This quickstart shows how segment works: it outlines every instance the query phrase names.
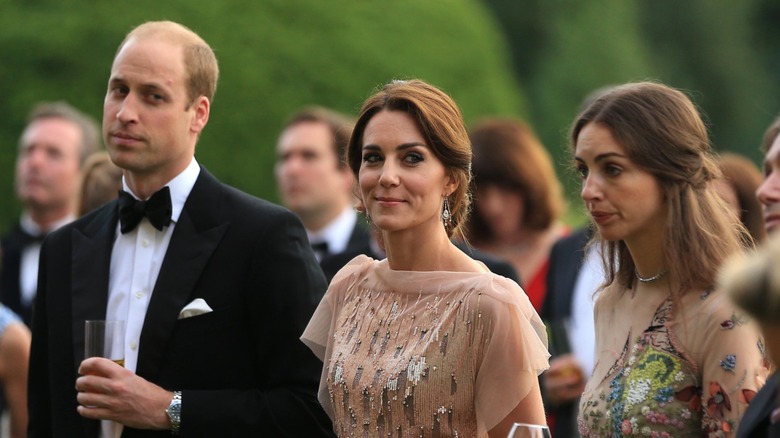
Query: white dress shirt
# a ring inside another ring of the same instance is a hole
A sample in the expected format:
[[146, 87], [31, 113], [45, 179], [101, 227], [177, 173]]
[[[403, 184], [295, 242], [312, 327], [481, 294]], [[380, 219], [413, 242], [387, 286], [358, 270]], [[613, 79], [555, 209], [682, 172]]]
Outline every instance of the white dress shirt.
[[[110, 263], [109, 290], [106, 320], [126, 320], [125, 345], [125, 368], [133, 372], [136, 370], [141, 333], [147, 310], [156, 281], [172, 235], [187, 199], [200, 173], [200, 168], [194, 157], [188, 167], [167, 184], [170, 190], [172, 209], [171, 224], [159, 232], [145, 216], [134, 230], [122, 235], [118, 222]], [[104, 420], [101, 425], [102, 437], [120, 438], [123, 425]], [[123, 189], [140, 200], [129, 188], [123, 176]]]
[[567, 332], [571, 351], [582, 367], [588, 379], [592, 373], [595, 362], [595, 342], [594, 309], [594, 293], [604, 280], [604, 273], [597, 244], [588, 249], [578, 275], [572, 300], [572, 309], [571, 316], [567, 323]]
[[[322, 229], [315, 233], [306, 230], [309, 240], [312, 244], [322, 242], [328, 242], [328, 254], [334, 254], [342, 252], [346, 249], [352, 233], [357, 221], [357, 213], [352, 207], [348, 206], [334, 220]], [[319, 262], [320, 260], [320, 254], [314, 252]]]
[[[20, 276], [19, 280], [20, 290], [20, 302], [23, 307], [30, 307], [35, 297], [37, 289], [38, 272], [41, 243], [31, 243], [21, 249], [20, 262]], [[20, 220], [20, 226], [24, 231], [33, 236], [36, 236], [44, 234], [40, 227], [36, 224], [28, 214], [24, 213]], [[72, 214], [53, 224], [54, 225], [46, 233], [53, 231], [73, 221], [76, 217]]]

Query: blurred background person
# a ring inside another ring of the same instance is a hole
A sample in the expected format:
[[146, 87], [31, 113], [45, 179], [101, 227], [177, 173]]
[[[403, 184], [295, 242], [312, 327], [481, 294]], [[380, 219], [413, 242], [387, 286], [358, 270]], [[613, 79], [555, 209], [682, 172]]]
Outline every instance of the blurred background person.
[[105, 204], [116, 198], [119, 192], [122, 188], [122, 170], [112, 162], [108, 153], [104, 151], [93, 153], [88, 159], [87, 159], [82, 168], [77, 209], [77, 215], [80, 217]]
[[27, 384], [31, 336], [29, 328], [24, 324], [20, 317], [4, 305], [0, 304], [0, 382], [5, 403], [0, 424], [0, 436], [9, 436], [13, 438], [22, 438], [27, 436]]
[[501, 119], [487, 119], [475, 125], [469, 132], [474, 154], [473, 165], [474, 209], [468, 224], [467, 238], [476, 248], [505, 260], [512, 264], [522, 280], [522, 285], [535, 309], [540, 312], [545, 293], [550, 250], [556, 240], [567, 233], [568, 228], [558, 221], [565, 207], [560, 181], [557, 177], [549, 154], [529, 127], [519, 120]]
[[580, 400], [579, 431], [585, 437], [627, 436], [636, 434], [666, 436], [732, 436], [752, 396], [762, 384], [766, 371], [756, 328], [746, 323], [722, 291], [715, 289], [716, 271], [728, 256], [743, 251], [745, 229], [714, 189], [712, 181], [720, 175], [713, 157], [706, 128], [692, 102], [682, 92], [660, 84], [644, 82], [620, 85], [599, 98], [575, 119], [570, 137], [575, 164], [582, 177], [582, 197], [594, 222], [606, 279], [595, 304], [596, 365]]
[[763, 208], [765, 227], [768, 234], [772, 233], [776, 230], [780, 229], [780, 117], [778, 117], [769, 127], [765, 133], [762, 143], [761, 149], [764, 154], [764, 180], [757, 192], [757, 196]]
[[22, 202], [24, 208], [19, 223], [0, 239], [3, 257], [0, 278], [0, 301], [20, 316], [27, 325], [31, 325], [32, 305], [37, 288], [38, 261], [41, 241], [46, 234], [75, 219], [75, 207], [81, 166], [89, 155], [98, 150], [100, 142], [99, 130], [96, 121], [64, 102], [37, 104], [28, 117], [28, 122], [19, 140], [15, 172], [15, 186], [17, 198]]
[[275, 170], [276, 181], [283, 204], [301, 218], [315, 254], [329, 281], [342, 265], [325, 261], [338, 253], [367, 246], [370, 238], [368, 229], [359, 220], [354, 207], [353, 174], [344, 160], [345, 150], [355, 122], [347, 116], [322, 107], [309, 107], [298, 112], [289, 119], [279, 137], [276, 148], [277, 160]]
[[21, 438], [26, 437], [28, 419], [27, 410], [27, 394], [28, 372], [31, 336], [29, 328], [22, 321], [20, 317], [7, 307], [0, 303], [0, 383], [5, 404], [5, 408], [0, 414], [0, 437]]
[[517, 284], [495, 274], [457, 248], [450, 239], [460, 234], [468, 213], [471, 148], [459, 108], [446, 93], [422, 81], [393, 81], [365, 101], [348, 149], [348, 163], [358, 181], [360, 199], [373, 224], [380, 230], [387, 258], [379, 261], [361, 255], [337, 273], [302, 337], [324, 363], [319, 396], [339, 436], [419, 436], [506, 437], [513, 422], [544, 424], [544, 413], [536, 375], [547, 366], [546, 334], [541, 320]]
[[763, 175], [756, 165], [748, 159], [735, 153], [722, 153], [716, 158], [723, 177], [714, 181], [716, 189], [732, 208], [752, 237], [754, 242], [758, 243], [762, 241], [765, 235], [764, 221], [760, 203], [756, 195], [756, 191], [763, 181]]
[[541, 375], [543, 396], [553, 437], [578, 437], [577, 422], [578, 402], [593, 368], [595, 360], [595, 331], [593, 317], [594, 293], [603, 282], [604, 276], [597, 247], [587, 245], [593, 234], [592, 227], [584, 227], [557, 241], [551, 251], [546, 282], [547, 290], [541, 316], [548, 328], [551, 358], [550, 368]]
[[758, 324], [763, 334], [767, 356], [771, 361], [775, 370], [764, 386], [752, 400], [737, 430], [737, 436], [747, 438], [780, 437], [780, 394], [778, 390], [779, 377], [776, 371], [780, 361], [780, 234], [774, 234], [753, 254], [735, 257], [724, 266], [720, 273], [720, 285], [736, 304], [746, 311]]
[[26, 432], [28, 419], [27, 410], [27, 383], [31, 337], [29, 328], [23, 323], [21, 319], [7, 307], [0, 303], [0, 382], [6, 402], [6, 410], [3, 414], [3, 420], [0, 424], [0, 436], [9, 436], [13, 438], [22, 438], [27, 436]]

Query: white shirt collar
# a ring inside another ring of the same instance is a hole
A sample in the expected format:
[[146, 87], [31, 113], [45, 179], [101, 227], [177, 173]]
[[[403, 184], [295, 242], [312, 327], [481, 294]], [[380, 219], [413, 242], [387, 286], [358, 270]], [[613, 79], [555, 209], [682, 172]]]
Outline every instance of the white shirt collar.
[[[165, 185], [169, 187], [170, 191], [172, 206], [172, 211], [171, 220], [175, 223], [177, 223], [183, 209], [185, 203], [199, 175], [200, 167], [195, 158], [193, 157], [191, 162], [184, 170]], [[137, 199], [140, 199], [128, 186], [123, 175], [122, 180], [123, 189], [129, 193]]]
[[[20, 225], [23, 230], [29, 234], [35, 236], [43, 234], [43, 233], [39, 225], [33, 221], [32, 217], [26, 212], [23, 212], [20, 221]], [[54, 223], [48, 231], [49, 233], [71, 222], [77, 218], [74, 214], [68, 214], [67, 216], [60, 220]]]
[[343, 252], [346, 248], [348, 244], [357, 220], [357, 215], [355, 211], [352, 207], [348, 206], [335, 219], [321, 230], [315, 233], [309, 232], [307, 229], [307, 234], [311, 243], [326, 241], [328, 244], [328, 252], [332, 254]]

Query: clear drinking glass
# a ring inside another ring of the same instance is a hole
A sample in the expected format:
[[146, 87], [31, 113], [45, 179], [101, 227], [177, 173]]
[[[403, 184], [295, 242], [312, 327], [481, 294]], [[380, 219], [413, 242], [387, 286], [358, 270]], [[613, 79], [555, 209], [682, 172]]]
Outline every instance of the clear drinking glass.
[[508, 435], [508, 438], [552, 438], [549, 429], [546, 425], [538, 425], [522, 423], [514, 423], [514, 424]]
[[85, 323], [85, 358], [94, 357], [101, 357], [109, 359], [124, 367], [124, 350], [125, 328], [125, 321], [121, 320], [87, 320]]

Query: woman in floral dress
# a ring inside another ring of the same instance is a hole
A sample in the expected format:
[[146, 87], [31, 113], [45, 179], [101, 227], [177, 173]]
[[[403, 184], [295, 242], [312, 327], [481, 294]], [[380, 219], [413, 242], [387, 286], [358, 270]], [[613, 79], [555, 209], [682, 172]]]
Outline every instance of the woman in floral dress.
[[750, 236], [714, 190], [712, 183], [720, 174], [711, 154], [707, 131], [694, 105], [683, 93], [660, 84], [645, 82], [622, 85], [603, 95], [582, 112], [574, 122], [571, 135], [575, 164], [582, 177], [582, 197], [596, 228], [595, 244], [601, 245], [606, 278], [595, 305], [596, 345], [596, 366], [580, 401], [579, 432], [586, 437], [644, 436], [655, 437], [732, 436], [745, 409], [767, 375], [758, 332], [721, 292], [714, 289], [717, 269], [729, 255], [743, 250]]
[[514, 281], [492, 274], [485, 265], [470, 258], [450, 241], [450, 236], [459, 234], [468, 212], [471, 148], [459, 109], [447, 94], [423, 81], [392, 81], [365, 102], [349, 143], [347, 160], [358, 181], [358, 196], [375, 227], [380, 231], [388, 258], [379, 261], [360, 255], [336, 274], [301, 339], [325, 362], [319, 396], [340, 437], [452, 437], [505, 438], [513, 422], [544, 423], [545, 419], [537, 375], [548, 366], [545, 328], [522, 289]]

